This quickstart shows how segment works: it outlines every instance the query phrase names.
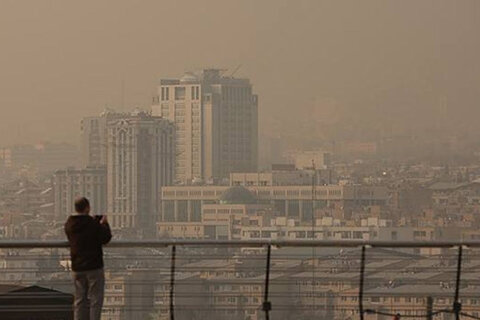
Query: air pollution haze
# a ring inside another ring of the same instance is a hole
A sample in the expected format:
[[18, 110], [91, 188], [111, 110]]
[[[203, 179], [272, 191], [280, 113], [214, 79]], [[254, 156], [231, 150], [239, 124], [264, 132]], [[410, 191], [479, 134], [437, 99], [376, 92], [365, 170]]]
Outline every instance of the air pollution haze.
[[480, 35], [480, 0], [127, 0], [80, 1], [0, 0], [0, 319], [117, 320], [143, 319], [154, 320], [279, 320], [480, 319]]
[[[240, 65], [235, 77], [250, 77], [259, 96], [259, 127], [261, 139], [281, 136], [292, 144], [307, 136], [314, 146], [317, 139], [369, 139], [392, 135], [415, 135], [431, 133], [441, 123], [449, 134], [471, 134], [480, 113], [478, 106], [480, 81], [480, 3], [476, 1], [279, 1], [117, 1], [2, 1], [0, 13], [0, 108], [0, 144], [5, 145], [45, 141], [78, 143], [79, 121], [82, 117], [99, 114], [106, 106], [126, 110], [138, 106], [148, 109], [160, 78], [175, 77], [187, 71], [211, 67], [225, 68], [232, 72]], [[317, 129], [325, 124], [322, 115], [329, 115], [329, 130]], [[305, 129], [309, 120], [317, 130]], [[308, 119], [312, 112], [317, 118]]]

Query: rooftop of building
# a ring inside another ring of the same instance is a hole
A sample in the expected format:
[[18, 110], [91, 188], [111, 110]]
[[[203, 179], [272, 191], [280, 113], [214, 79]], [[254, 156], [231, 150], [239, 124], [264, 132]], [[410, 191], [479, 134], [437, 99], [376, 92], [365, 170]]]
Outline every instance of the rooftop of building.
[[[234, 283], [249, 284], [247, 283], [263, 284], [265, 281], [265, 275], [263, 274], [259, 274], [261, 275], [257, 275], [249, 277], [238, 277], [236, 278], [222, 275], [209, 278], [209, 282], [221, 282], [219, 283], [224, 284], [228, 285]], [[287, 276], [283, 273], [271, 273], [269, 276], [271, 281], [272, 280], [273, 280], [281, 278], [285, 276]]]
[[433, 285], [425, 284], [411, 284], [407, 285], [403, 285], [395, 287], [386, 286], [365, 290], [365, 296], [371, 295], [390, 296], [396, 295], [415, 296], [425, 297], [430, 296], [440, 296], [451, 297], [455, 289], [453, 285], [451, 287], [432, 284]]
[[255, 204], [256, 200], [255, 196], [247, 188], [240, 186], [233, 186], [222, 193], [219, 199], [221, 204]]
[[194, 84], [198, 84], [200, 83], [214, 85], [214, 84], [233, 85], [249, 85], [250, 83], [248, 79], [236, 78], [232, 77], [234, 73], [228, 73], [228, 69], [211, 68], [207, 68], [202, 70], [193, 72], [194, 71], [188, 71], [184, 73], [181, 77], [177, 79], [173, 78], [166, 78], [160, 80], [160, 85], [173, 85]]

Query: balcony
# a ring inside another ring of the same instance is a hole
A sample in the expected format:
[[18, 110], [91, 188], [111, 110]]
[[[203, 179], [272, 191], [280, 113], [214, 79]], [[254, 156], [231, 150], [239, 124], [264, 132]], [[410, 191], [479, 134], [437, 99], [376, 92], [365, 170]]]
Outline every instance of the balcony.
[[[340, 319], [391, 319], [397, 313], [405, 319], [480, 319], [480, 242], [424, 242], [306, 241], [116, 241], [105, 247], [106, 282], [103, 320], [133, 319]], [[36, 242], [14, 241], [0, 241], [0, 319], [72, 319], [72, 286], [70, 272], [68, 244], [62, 241]]]

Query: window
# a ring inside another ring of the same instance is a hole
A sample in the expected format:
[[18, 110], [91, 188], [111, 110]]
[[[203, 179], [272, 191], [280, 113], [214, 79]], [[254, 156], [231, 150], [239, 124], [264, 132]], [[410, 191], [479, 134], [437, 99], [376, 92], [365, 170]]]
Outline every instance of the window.
[[185, 87], [175, 87], [175, 100], [185, 100]]
[[398, 238], [397, 231], [392, 231], [391, 234], [391, 240], [397, 240]]
[[288, 203], [288, 214], [290, 217], [295, 216], [299, 216], [299, 201], [297, 200], [289, 200]]
[[177, 203], [177, 221], [181, 221], [183, 222], [188, 221], [188, 201], [186, 200], [178, 200]]
[[297, 196], [299, 195], [299, 191], [297, 190], [287, 190], [287, 195], [290, 196]]

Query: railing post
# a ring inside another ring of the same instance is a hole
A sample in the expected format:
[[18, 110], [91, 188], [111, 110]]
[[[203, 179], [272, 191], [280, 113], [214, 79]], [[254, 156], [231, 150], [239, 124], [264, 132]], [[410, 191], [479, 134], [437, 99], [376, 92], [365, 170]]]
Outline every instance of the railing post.
[[428, 298], [427, 296], [427, 308], [426, 312], [427, 316], [427, 320], [433, 320], [433, 299], [430, 295]]
[[170, 314], [170, 320], [174, 320], [175, 317], [174, 312], [174, 297], [175, 277], [175, 270], [176, 250], [176, 246], [174, 245], [172, 246], [171, 255], [171, 260], [170, 281], [170, 287], [169, 300], [170, 304], [169, 308]]
[[358, 298], [359, 302], [359, 306], [360, 320], [364, 320], [364, 314], [363, 299], [364, 283], [365, 263], [365, 259], [366, 247], [364, 244], [362, 247], [361, 256], [360, 275], [359, 294]]
[[461, 274], [462, 258], [463, 252], [463, 247], [461, 244], [459, 247], [457, 265], [456, 279], [455, 294], [453, 308], [453, 310], [455, 314], [456, 320], [460, 320], [460, 315], [462, 306], [460, 302], [459, 301], [460, 288]]
[[270, 271], [271, 250], [271, 244], [269, 244], [267, 248], [267, 252], [266, 271], [265, 284], [264, 295], [264, 299], [263, 303], [262, 308], [265, 313], [265, 320], [269, 320], [269, 313], [272, 308], [271, 302], [269, 302], [269, 291]]

